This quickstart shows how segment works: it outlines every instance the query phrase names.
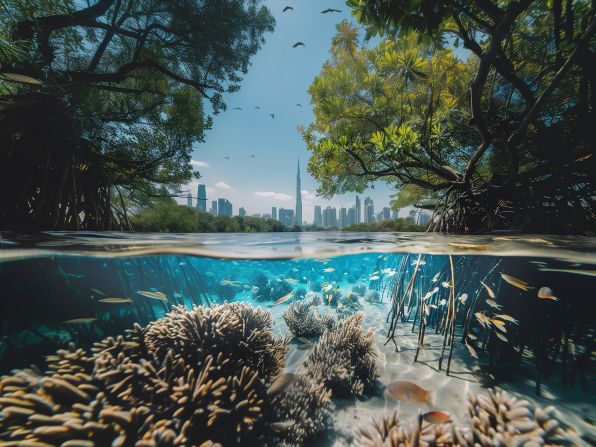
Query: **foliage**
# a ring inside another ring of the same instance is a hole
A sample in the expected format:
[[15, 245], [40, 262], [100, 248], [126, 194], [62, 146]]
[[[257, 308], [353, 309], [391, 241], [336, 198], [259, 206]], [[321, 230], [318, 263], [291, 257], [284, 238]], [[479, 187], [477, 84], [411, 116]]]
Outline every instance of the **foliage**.
[[358, 232], [421, 232], [426, 230], [426, 225], [419, 225], [412, 223], [411, 219], [405, 218], [398, 218], [398, 219], [379, 221], [380, 222], [363, 223], [351, 225], [341, 231]]
[[237, 91], [252, 58], [264, 41], [263, 34], [273, 30], [274, 20], [259, 0], [226, 0], [219, 2], [196, 0], [177, 2], [158, 0], [98, 0], [88, 3], [68, 0], [42, 1], [7, 0], [2, 2], [1, 29], [11, 30], [10, 41], [17, 44], [24, 57], [1, 57], [2, 72], [29, 76], [41, 83], [0, 81], [1, 86], [10, 84], [13, 91], [0, 98], [0, 124], [3, 130], [0, 155], [0, 213], [6, 225], [35, 228], [102, 228], [118, 226], [127, 219], [119, 196], [135, 199], [155, 193], [155, 185], [175, 186], [188, 181], [195, 175], [189, 163], [193, 144], [202, 141], [212, 121], [206, 109], [210, 108], [215, 113], [225, 109], [221, 94]]
[[214, 216], [208, 213], [200, 212], [182, 205], [178, 205], [174, 200], [168, 197], [161, 197], [153, 200], [149, 206], [144, 207], [136, 214], [130, 217], [131, 223], [134, 230], [144, 232], [170, 232], [185, 233], [198, 232], [202, 233], [213, 232], [280, 232], [287, 230], [280, 222], [271, 219], [267, 219], [245, 216], [244, 217]]
[[[455, 1], [349, 0], [357, 19], [367, 27], [367, 36], [378, 35], [387, 39], [369, 48], [359, 46], [357, 34], [346, 22], [338, 27], [338, 35], [332, 40], [331, 57], [310, 87], [316, 121], [302, 132], [312, 154], [309, 170], [321, 183], [321, 194], [328, 196], [343, 192], [364, 190], [372, 181], [381, 180], [402, 191], [394, 200], [402, 205], [418, 202], [436, 210], [431, 229], [447, 231], [479, 231], [514, 227], [528, 231], [586, 231], [593, 227], [593, 176], [596, 165], [591, 157], [595, 143], [589, 122], [593, 122], [593, 64], [595, 23], [593, 5], [587, 0], [539, 2]], [[459, 61], [455, 54], [469, 56], [465, 62]]]

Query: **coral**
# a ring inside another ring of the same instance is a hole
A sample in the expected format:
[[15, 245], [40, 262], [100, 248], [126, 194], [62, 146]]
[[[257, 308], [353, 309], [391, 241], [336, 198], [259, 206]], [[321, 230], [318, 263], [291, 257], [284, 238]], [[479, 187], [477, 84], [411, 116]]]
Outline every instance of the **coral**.
[[363, 297], [361, 296], [365, 296], [367, 289], [366, 285], [359, 283], [360, 284], [355, 284], [352, 288], [352, 292], [357, 295]]
[[225, 284], [223, 284], [218, 285], [218, 291], [217, 293], [220, 298], [225, 301], [231, 300], [235, 297], [236, 293], [236, 289], [233, 286]]
[[320, 301], [320, 297], [316, 297], [311, 300], [302, 300], [291, 303], [283, 314], [283, 318], [291, 332], [297, 337], [312, 337], [321, 335], [325, 329], [330, 328], [333, 323], [333, 318], [327, 315], [323, 316], [318, 313], [315, 308]]
[[468, 403], [468, 410], [471, 418], [474, 443], [483, 446], [536, 445], [553, 444], [552, 438], [560, 425], [555, 418], [555, 410], [552, 406], [545, 408], [533, 408], [528, 401], [518, 399], [514, 396], [504, 391], [490, 392], [488, 396], [484, 395], [469, 396]]
[[365, 300], [370, 303], [373, 304], [380, 303], [381, 301], [381, 297], [378, 291], [371, 291], [365, 295]]
[[331, 330], [325, 331], [301, 367], [300, 371], [325, 384], [333, 391], [334, 395], [352, 395], [359, 396], [372, 390], [377, 374], [375, 359], [376, 354], [373, 342], [373, 333], [371, 329], [366, 333], [362, 332], [361, 324], [364, 317], [362, 311], [338, 321]]
[[331, 306], [337, 306], [338, 302], [342, 299], [342, 295], [340, 291], [339, 292], [339, 288], [335, 287], [328, 292], [323, 292], [323, 302], [328, 305]]
[[270, 296], [270, 300], [274, 301], [287, 294], [291, 292], [293, 287], [284, 280], [278, 278], [274, 278], [269, 282]]
[[373, 423], [368, 427], [359, 429], [356, 433], [359, 445], [370, 447], [398, 447], [418, 444], [422, 447], [440, 445], [448, 447], [494, 447], [559, 445], [561, 440], [555, 439], [554, 435], [559, 427], [559, 422], [555, 419], [553, 407], [542, 408], [533, 408], [528, 401], [520, 400], [504, 391], [489, 392], [488, 396], [483, 394], [469, 396], [468, 409], [472, 424], [471, 428], [462, 427], [453, 423], [443, 424], [430, 424], [422, 421], [422, 414], [412, 423], [401, 424], [396, 413]]
[[257, 272], [253, 277], [252, 282], [253, 287], [257, 288], [253, 293], [254, 298], [260, 301], [266, 301], [270, 299], [270, 289], [268, 285], [268, 280], [265, 274], [261, 272]]
[[84, 447], [95, 445], [161, 447], [194, 445], [201, 446], [254, 444], [262, 437], [270, 404], [265, 385], [283, 368], [288, 340], [275, 340], [271, 334], [271, 315], [244, 304], [234, 303], [209, 307], [195, 307], [190, 312], [179, 306], [163, 318], [143, 328], [137, 325], [124, 336], [107, 338], [93, 347], [91, 355], [73, 345], [48, 358], [48, 370], [44, 375], [34, 369], [23, 370], [0, 378], [0, 439], [11, 439], [9, 445]]
[[[306, 375], [299, 375], [295, 381], [283, 391], [272, 398], [271, 403], [275, 421], [282, 424], [283, 430], [270, 430], [272, 434], [269, 440], [270, 445], [286, 447], [301, 446], [307, 440], [323, 430], [327, 423], [328, 411], [331, 401], [331, 391], [320, 382]], [[273, 428], [276, 423], [270, 424]]]

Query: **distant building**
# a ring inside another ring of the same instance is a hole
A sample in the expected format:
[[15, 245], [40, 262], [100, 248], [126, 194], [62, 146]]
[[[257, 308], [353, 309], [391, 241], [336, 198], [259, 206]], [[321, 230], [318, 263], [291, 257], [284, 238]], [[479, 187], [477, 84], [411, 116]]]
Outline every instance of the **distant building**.
[[339, 217], [339, 229], [343, 229], [343, 228], [347, 227], [347, 211], [345, 207], [341, 207], [343, 208], [340, 208]]
[[408, 218], [412, 223], [416, 223], [417, 221], [417, 211], [416, 209], [412, 209], [409, 211], [409, 215]]
[[356, 224], [356, 211], [355, 207], [352, 207], [347, 210], [347, 226], [354, 225]]
[[295, 219], [294, 214], [294, 210], [290, 209], [279, 208], [279, 220], [281, 224], [287, 227], [291, 227], [294, 225]]
[[383, 214], [383, 220], [390, 220], [391, 216], [391, 209], [388, 207], [384, 207], [382, 212]]
[[333, 207], [327, 206], [323, 212], [323, 227], [328, 228], [337, 228], [338, 226], [337, 215], [337, 211], [335, 207]]
[[364, 218], [363, 222], [366, 223], [370, 223], [375, 221], [374, 214], [374, 206], [372, 198], [368, 197], [366, 197], [364, 203]]
[[197, 203], [197, 208], [199, 211], [206, 212], [207, 210], [207, 202], [206, 189], [204, 184], [199, 184], [198, 186]]
[[361, 222], [361, 204], [360, 200], [358, 196], [356, 196], [355, 209], [355, 224], [360, 224]]
[[314, 209], [314, 220], [313, 222], [314, 226], [322, 227], [323, 225], [321, 206], [315, 206]]
[[277, 209], [276, 207], [272, 207], [271, 218], [275, 220], [279, 219], [278, 218], [277, 213]]
[[263, 213], [265, 214], [262, 214], [262, 218], [271, 218], [271, 214], [267, 213]]
[[193, 203], [192, 200], [192, 196], [190, 192], [188, 192], [187, 197], [187, 206], [190, 208], [192, 208]]
[[212, 201], [212, 206], [210, 212], [215, 216], [219, 215], [218, 214], [218, 202], [215, 200]]
[[299, 158], [298, 161], [297, 168], [296, 189], [296, 193], [295, 216], [295, 224], [298, 226], [302, 226], [302, 211], [301, 188], [301, 183], [299, 163]]
[[220, 216], [232, 216], [233, 212], [233, 208], [231, 202], [224, 198], [219, 198], [217, 204], [217, 215]]
[[239, 210], [239, 216], [242, 217], [246, 216], [246, 212], [244, 207], [240, 207]]
[[430, 222], [431, 218], [431, 215], [427, 213], [420, 213], [418, 219], [418, 224], [421, 225], [426, 225]]
[[260, 213], [254, 213], [256, 214], [251, 214], [251, 217], [261, 218], [262, 217]]
[[393, 209], [392, 212], [392, 219], [394, 220], [398, 219], [399, 211], [398, 209]]

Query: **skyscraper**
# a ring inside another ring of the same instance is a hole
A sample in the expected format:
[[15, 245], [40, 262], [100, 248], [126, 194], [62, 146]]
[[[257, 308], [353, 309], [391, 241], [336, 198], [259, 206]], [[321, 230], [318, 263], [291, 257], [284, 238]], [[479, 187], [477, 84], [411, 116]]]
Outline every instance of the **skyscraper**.
[[245, 208], [244, 207], [240, 207], [239, 210], [239, 215], [240, 217], [244, 217], [246, 214]]
[[360, 200], [358, 196], [356, 196], [355, 211], [355, 217], [356, 219], [355, 224], [360, 224], [361, 222], [361, 204]]
[[391, 211], [389, 207], [384, 207], [382, 213], [383, 211], [383, 220], [389, 220], [390, 218], [390, 213]]
[[277, 220], [278, 219], [277, 214], [277, 209], [276, 207], [272, 207], [272, 211], [271, 216], [273, 220]]
[[280, 208], [279, 213], [279, 220], [283, 225], [287, 227], [291, 227], [293, 226], [295, 221], [294, 210], [290, 209], [288, 209]]
[[325, 210], [323, 212], [323, 227], [328, 228], [338, 227], [337, 216], [337, 211], [335, 207], [333, 207], [327, 206]]
[[220, 216], [232, 216], [233, 212], [233, 208], [231, 202], [230, 203], [227, 199], [221, 198], [219, 198], [217, 202], [217, 215]]
[[352, 207], [347, 210], [347, 226], [353, 225], [356, 224], [356, 214], [355, 207]]
[[204, 184], [199, 184], [198, 186], [197, 201], [197, 208], [199, 211], [206, 212], [207, 210], [207, 203], [206, 188]]
[[187, 206], [190, 208], [192, 208], [192, 196], [190, 192], [188, 192], [187, 197]]
[[301, 183], [299, 163], [299, 158], [298, 160], [297, 170], [296, 187], [296, 194], [295, 217], [295, 225], [302, 226], [302, 211], [301, 188]]
[[323, 225], [322, 215], [321, 206], [315, 206], [314, 211], [314, 220], [313, 222], [314, 226], [322, 227]]
[[398, 219], [399, 211], [398, 209], [393, 209], [392, 212], [392, 219], [394, 220]]
[[347, 212], [345, 207], [341, 207], [343, 208], [340, 208], [339, 217], [339, 229], [343, 229], [344, 228], [348, 225], [347, 222]]
[[212, 201], [211, 214], [213, 214], [215, 216], [219, 215], [218, 214], [218, 202], [215, 200]]
[[364, 218], [363, 222], [365, 223], [369, 223], [374, 222], [375, 218], [374, 217], [374, 206], [372, 198], [368, 197], [366, 197], [364, 203]]

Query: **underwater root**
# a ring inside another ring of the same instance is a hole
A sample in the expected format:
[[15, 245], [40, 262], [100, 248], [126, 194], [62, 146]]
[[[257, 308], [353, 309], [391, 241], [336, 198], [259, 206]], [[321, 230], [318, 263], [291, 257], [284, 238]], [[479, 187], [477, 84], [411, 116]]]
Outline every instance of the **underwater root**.
[[324, 428], [330, 391], [306, 376], [274, 395], [269, 395], [268, 388], [284, 366], [289, 341], [276, 339], [271, 334], [272, 319], [269, 313], [246, 304], [234, 303], [208, 307], [195, 307], [189, 311], [180, 306], [163, 318], [144, 327], [137, 325], [123, 336], [110, 337], [98, 343], [88, 352], [72, 345], [47, 358], [47, 371], [43, 373], [34, 367], [17, 371], [0, 379], [0, 446], [52, 447], [134, 446], [141, 447], [252, 445], [282, 438], [287, 445], [300, 445], [303, 440]]
[[436, 424], [426, 422], [422, 414], [414, 421], [402, 423], [396, 413], [391, 416], [372, 421], [371, 425], [357, 432], [358, 445], [366, 447], [396, 447], [418, 445], [422, 447], [439, 445], [447, 447], [504, 447], [517, 446], [524, 447], [566, 444], [558, 434], [559, 423], [555, 417], [555, 407], [535, 408], [527, 401], [518, 399], [505, 391], [489, 392], [488, 396], [482, 394], [468, 396], [468, 410], [471, 422], [470, 427], [462, 427], [452, 422]]

